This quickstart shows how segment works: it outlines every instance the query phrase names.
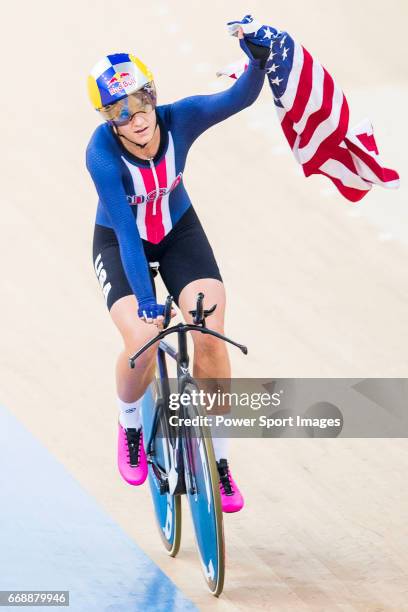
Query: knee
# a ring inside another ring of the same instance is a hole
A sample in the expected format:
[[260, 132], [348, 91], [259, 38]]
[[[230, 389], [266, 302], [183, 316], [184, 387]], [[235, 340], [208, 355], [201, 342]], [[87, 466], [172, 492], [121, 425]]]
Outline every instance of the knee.
[[[200, 357], [210, 357], [214, 358], [215, 356], [223, 354], [226, 350], [225, 345], [223, 341], [213, 336], [199, 333], [194, 333], [194, 347], [195, 355], [200, 355]], [[213, 327], [211, 328], [219, 333], [223, 333], [223, 329], [216, 329]]]
[[[150, 326], [146, 329], [142, 335], [139, 330], [134, 331], [132, 330], [127, 333], [124, 337], [125, 351], [128, 356], [135, 354], [139, 350], [148, 342], [157, 335], [157, 331], [156, 327]], [[152, 365], [154, 362], [157, 349], [157, 344], [155, 344], [147, 350], [138, 358], [137, 363], [139, 367], [146, 368]]]

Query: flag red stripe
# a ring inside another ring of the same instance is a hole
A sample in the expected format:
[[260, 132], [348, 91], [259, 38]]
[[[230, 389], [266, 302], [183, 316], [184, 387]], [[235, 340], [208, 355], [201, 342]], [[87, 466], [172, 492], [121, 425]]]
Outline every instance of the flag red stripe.
[[337, 129], [329, 135], [326, 139], [322, 141], [313, 157], [303, 165], [305, 176], [309, 176], [311, 174], [331, 157], [333, 149], [335, 149], [342, 141], [347, 130], [349, 117], [349, 111], [346, 99], [343, 94], [343, 100]]
[[315, 171], [311, 174], [320, 174], [325, 176], [331, 180], [342, 195], [347, 199], [352, 202], [357, 202], [361, 200], [368, 192], [370, 190], [368, 185], [367, 190], [360, 190], [346, 186], [341, 182], [341, 180], [331, 176], [328, 174], [320, 170]]
[[302, 133], [301, 138], [301, 147], [307, 146], [315, 131], [319, 124], [326, 120], [331, 114], [332, 110], [334, 87], [334, 81], [327, 71], [323, 68], [324, 72], [323, 85], [323, 94], [321, 108], [311, 114], [307, 121], [305, 128]]
[[288, 113], [286, 113], [281, 123], [281, 126], [290, 146], [292, 150], [293, 149], [297, 136], [297, 134], [293, 128], [293, 122], [290, 117]]
[[311, 94], [313, 82], [313, 60], [309, 52], [302, 47], [303, 57], [304, 55], [302, 69], [297, 87], [297, 91], [294, 103], [291, 110], [289, 112], [293, 123], [297, 122], [301, 119]]
[[373, 134], [370, 134], [365, 133], [357, 135], [356, 136], [368, 151], [372, 151], [379, 155], [379, 153], [375, 139]]
[[335, 147], [331, 152], [330, 158], [338, 161], [355, 174], [358, 174], [356, 167], [350, 152], [348, 149], [340, 146]]

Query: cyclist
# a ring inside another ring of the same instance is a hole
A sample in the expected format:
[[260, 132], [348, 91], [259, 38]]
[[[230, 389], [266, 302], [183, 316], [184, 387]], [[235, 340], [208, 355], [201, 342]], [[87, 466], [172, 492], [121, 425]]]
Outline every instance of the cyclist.
[[[247, 42], [240, 31], [240, 45], [249, 57], [249, 68], [228, 90], [211, 95], [192, 96], [167, 105], [156, 106], [156, 91], [152, 73], [138, 58], [131, 54], [121, 53], [106, 56], [96, 64], [88, 78], [88, 89], [91, 102], [105, 122], [96, 129], [87, 148], [86, 162], [99, 196], [94, 234], [93, 249], [94, 267], [112, 319], [123, 339], [124, 348], [117, 361], [116, 378], [119, 413], [118, 444], [118, 467], [123, 478], [132, 485], [142, 484], [147, 476], [140, 411], [143, 395], [154, 375], [157, 348], [153, 347], [136, 362], [134, 371], [129, 368], [128, 357], [154, 336], [163, 319], [163, 306], [157, 303], [150, 263], [158, 261], [161, 277], [187, 322], [193, 321], [188, 311], [194, 307], [196, 296], [200, 290], [205, 296], [204, 308], [217, 303], [217, 308], [211, 319], [211, 328], [223, 333], [225, 306], [225, 289], [213, 252], [184, 186], [182, 178], [189, 149], [196, 138], [210, 127], [252, 104], [259, 95], [264, 81], [266, 58], [270, 51]], [[207, 335], [193, 334], [194, 346], [193, 375], [198, 378], [231, 378], [229, 357], [224, 343]], [[228, 466], [227, 439], [214, 438], [214, 448], [220, 479], [220, 487], [223, 511], [234, 512], [242, 508], [244, 501]]]

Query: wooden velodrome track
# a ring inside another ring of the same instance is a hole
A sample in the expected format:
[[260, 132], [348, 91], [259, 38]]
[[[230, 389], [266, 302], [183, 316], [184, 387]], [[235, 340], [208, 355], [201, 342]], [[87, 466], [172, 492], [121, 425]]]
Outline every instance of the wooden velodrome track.
[[408, 377], [407, 194], [405, 183], [407, 125], [403, 117], [407, 102], [406, 41], [407, 4], [402, 0], [327, 3], [320, 0], [272, 5], [265, 1], [224, 3], [212, 2], [91, 2], [42, 0], [29, 4], [7, 3], [9, 23], [2, 41], [7, 94], [2, 129], [3, 199], [0, 400], [23, 422], [201, 610], [408, 611], [407, 440], [238, 440], [233, 443], [232, 462], [247, 502], [242, 514], [225, 517], [228, 560], [225, 592], [218, 602], [208, 595], [200, 573], [188, 517], [185, 522], [182, 549], [177, 561], [166, 557], [157, 536], [147, 486], [136, 490], [120, 481], [115, 464], [116, 416], [113, 369], [121, 341], [110, 321], [92, 269], [91, 242], [97, 195], [84, 166], [84, 150], [98, 119], [86, 100], [86, 71], [104, 53], [133, 49], [154, 71], [161, 103], [230, 85], [227, 80], [216, 83], [216, 70], [241, 56], [235, 40], [226, 36], [224, 23], [250, 12], [263, 21], [289, 31], [327, 66], [346, 92], [355, 122], [367, 115], [372, 118], [383, 159], [401, 172], [402, 186], [398, 193], [376, 189], [357, 207], [340, 200], [323, 178], [303, 179], [280, 133], [267, 87], [253, 107], [204, 134], [192, 149], [184, 179], [219, 260], [229, 298], [226, 333], [249, 346], [248, 358], [231, 351], [235, 376], [312, 377]]

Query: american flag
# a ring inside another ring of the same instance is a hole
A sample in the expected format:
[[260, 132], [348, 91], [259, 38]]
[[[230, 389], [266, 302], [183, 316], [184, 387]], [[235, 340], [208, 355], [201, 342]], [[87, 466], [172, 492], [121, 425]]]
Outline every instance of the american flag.
[[[273, 94], [275, 106], [282, 129], [297, 161], [301, 164], [306, 177], [316, 173], [329, 177], [342, 195], [354, 203], [365, 196], [374, 184], [389, 188], [398, 188], [400, 175], [395, 171], [384, 167], [380, 160], [371, 122], [366, 119], [353, 128], [349, 128], [349, 108], [345, 95], [325, 68], [286, 32], [259, 23], [248, 14], [243, 20], [228, 23], [228, 32], [235, 36], [241, 27], [245, 36], [240, 45], [245, 49], [245, 40], [269, 48], [270, 52], [265, 66], [269, 83]], [[247, 67], [248, 60], [243, 60], [227, 67], [219, 73], [238, 78]]]

